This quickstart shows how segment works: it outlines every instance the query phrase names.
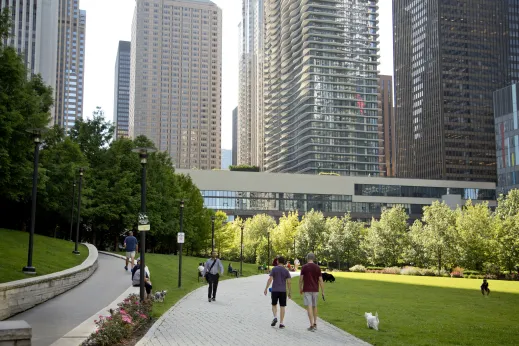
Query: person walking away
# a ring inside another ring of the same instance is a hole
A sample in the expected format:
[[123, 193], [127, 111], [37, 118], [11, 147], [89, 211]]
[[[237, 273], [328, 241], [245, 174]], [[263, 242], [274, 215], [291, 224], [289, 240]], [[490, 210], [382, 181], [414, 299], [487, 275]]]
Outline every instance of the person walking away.
[[212, 251], [211, 258], [206, 261], [204, 268], [204, 276], [209, 283], [208, 292], [208, 302], [215, 301], [219, 278], [219, 271], [223, 276], [224, 272], [224, 267], [220, 260], [216, 256], [216, 252]]
[[298, 258], [295, 258], [294, 262], [295, 270], [296, 271], [297, 271], [300, 264], [300, 262]]
[[305, 307], [306, 305], [310, 326], [307, 330], [314, 331], [317, 329], [317, 306], [319, 287], [324, 301], [324, 284], [320, 267], [314, 263], [315, 259], [315, 255], [309, 252], [306, 258], [307, 262], [302, 268], [301, 270], [299, 282], [300, 294], [303, 295], [304, 301]]
[[[141, 258], [137, 259], [137, 265], [134, 266], [131, 271], [132, 275], [132, 286], [137, 287], [141, 286], [140, 285], [140, 277], [141, 263], [140, 259]], [[149, 296], [151, 293], [152, 288], [152, 284], [150, 280], [150, 272], [147, 266], [146, 265], [144, 269], [145, 271], [145, 280], [144, 284], [147, 296]]]
[[282, 255], [278, 259], [278, 266], [274, 267], [270, 272], [266, 287], [264, 291], [264, 295], [267, 295], [268, 289], [272, 283], [271, 303], [273, 315], [274, 318], [270, 326], [274, 326], [278, 323], [277, 314], [277, 306], [279, 300], [280, 312], [279, 329], [285, 329], [284, 321], [286, 304], [287, 304], [287, 295], [290, 300], [291, 298], [291, 276], [288, 270], [284, 266], [285, 259]]
[[133, 236], [133, 232], [131, 230], [126, 238], [125, 237], [124, 243], [124, 247], [126, 251], [126, 263], [124, 268], [127, 272], [128, 270], [128, 264], [129, 260], [131, 260], [130, 265], [131, 265], [130, 269], [133, 269], [134, 265], [134, 263], [135, 255], [138, 250], [138, 243], [137, 239]]

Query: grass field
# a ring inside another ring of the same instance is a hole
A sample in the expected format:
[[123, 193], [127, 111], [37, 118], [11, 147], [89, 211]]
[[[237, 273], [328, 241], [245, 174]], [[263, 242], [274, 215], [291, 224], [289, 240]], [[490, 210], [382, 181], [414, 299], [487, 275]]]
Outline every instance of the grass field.
[[[499, 281], [489, 280], [491, 294], [487, 297], [482, 296], [479, 289], [481, 280], [356, 273], [333, 273], [336, 279], [335, 283], [325, 283], [326, 302], [320, 300], [319, 316], [340, 328], [374, 345], [519, 345], [519, 327], [517, 313], [519, 302], [519, 282]], [[367, 328], [363, 312], [378, 312], [380, 323], [378, 332]], [[294, 300], [302, 306], [301, 295], [294, 293]], [[294, 284], [299, 280], [295, 277]]]
[[[198, 282], [197, 273], [197, 269], [200, 262], [205, 262], [208, 258], [201, 258], [182, 256], [182, 287], [178, 289], [178, 256], [154, 254], [146, 254], [146, 264], [149, 268], [154, 291], [163, 290], [168, 290], [167, 296], [164, 303], [157, 303], [154, 305], [153, 312], [154, 317], [159, 317], [171, 307], [180, 299], [188, 293], [198, 288], [206, 285], [205, 281], [202, 277]], [[248, 276], [258, 274], [257, 265], [243, 263], [243, 276]], [[220, 280], [231, 279], [235, 277], [227, 274], [227, 268], [229, 261], [222, 261], [224, 266], [225, 274], [220, 276]], [[239, 270], [240, 262], [231, 262], [234, 269]], [[121, 255], [125, 255], [122, 251], [117, 253]]]
[[[88, 256], [88, 248], [80, 244], [80, 255], [75, 255], [71, 252], [74, 250], [74, 243], [58, 239], [35, 235], [34, 239], [33, 258], [33, 265], [36, 269], [36, 275], [39, 276], [61, 271], [81, 264]], [[27, 261], [29, 233], [4, 229], [0, 229], [0, 254], [2, 258], [0, 261], [0, 283], [33, 277], [23, 273], [22, 268], [27, 265]]]

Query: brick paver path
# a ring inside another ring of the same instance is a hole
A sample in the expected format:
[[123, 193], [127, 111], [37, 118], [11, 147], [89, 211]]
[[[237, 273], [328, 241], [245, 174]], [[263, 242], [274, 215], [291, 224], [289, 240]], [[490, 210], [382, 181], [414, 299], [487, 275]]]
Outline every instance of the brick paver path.
[[[239, 345], [250, 346], [255, 345], [262, 346], [270, 344], [283, 345], [311, 346], [320, 345], [370, 345], [321, 320], [318, 320], [318, 330], [314, 332], [307, 331], [308, 321], [306, 311], [293, 302], [289, 300], [285, 320], [286, 329], [282, 330], [269, 326], [272, 319], [272, 314], [270, 306], [270, 295], [264, 296], [263, 292], [268, 276], [263, 274], [252, 277], [221, 281], [218, 288], [216, 302], [208, 303], [207, 298], [207, 286], [197, 289], [185, 297], [161, 317], [136, 346], [164, 346], [168, 345], [188, 346], [221, 345], [228, 346]], [[326, 309], [326, 302], [320, 301], [320, 308]], [[298, 287], [292, 287], [292, 291], [296, 293]]]

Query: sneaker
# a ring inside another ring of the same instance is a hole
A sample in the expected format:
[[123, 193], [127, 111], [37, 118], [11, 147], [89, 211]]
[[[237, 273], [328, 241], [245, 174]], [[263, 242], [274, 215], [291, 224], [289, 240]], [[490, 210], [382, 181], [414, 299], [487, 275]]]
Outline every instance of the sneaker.
[[277, 318], [274, 318], [271, 324], [271, 326], [275, 326], [276, 325], [278, 321]]
[[212, 301], [215, 301], [215, 298], [213, 296]]
[[211, 302], [212, 301], [211, 298], [208, 298], [208, 302]]
[[314, 324], [313, 327], [316, 331], [317, 328], [317, 324]]
[[126, 266], [123, 268], [127, 271], [128, 271], [128, 267]]
[[313, 326], [311, 326], [306, 329], [309, 331], [310, 331], [314, 332], [315, 330]]
[[285, 327], [285, 325], [284, 324], [280, 324], [279, 327], [280, 329], [284, 329]]

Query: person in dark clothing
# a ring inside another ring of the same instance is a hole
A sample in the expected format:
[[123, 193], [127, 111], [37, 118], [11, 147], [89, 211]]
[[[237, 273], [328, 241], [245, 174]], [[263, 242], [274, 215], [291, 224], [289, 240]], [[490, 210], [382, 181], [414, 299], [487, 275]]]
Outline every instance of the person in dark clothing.
[[481, 293], [488, 296], [490, 294], [489, 285], [489, 284], [485, 278], [483, 281], [483, 284], [481, 286]]
[[[141, 264], [140, 259], [141, 258], [137, 259], [137, 265], [134, 266], [131, 271], [132, 275], [132, 284], [135, 288], [140, 286], [140, 276]], [[147, 267], [145, 267], [145, 280], [144, 284], [148, 297], [151, 293], [152, 287], [152, 284], [150, 280], [150, 273]]]
[[208, 289], [208, 302], [215, 301], [219, 278], [219, 274], [224, 274], [224, 268], [220, 260], [216, 256], [216, 252], [213, 251], [211, 258], [207, 260], [204, 266], [204, 272], [203, 274], [209, 284]]

